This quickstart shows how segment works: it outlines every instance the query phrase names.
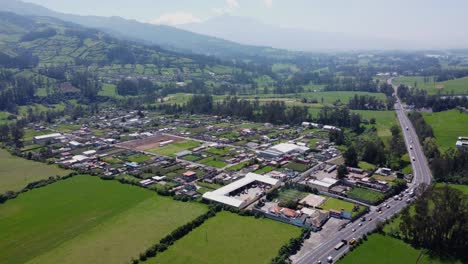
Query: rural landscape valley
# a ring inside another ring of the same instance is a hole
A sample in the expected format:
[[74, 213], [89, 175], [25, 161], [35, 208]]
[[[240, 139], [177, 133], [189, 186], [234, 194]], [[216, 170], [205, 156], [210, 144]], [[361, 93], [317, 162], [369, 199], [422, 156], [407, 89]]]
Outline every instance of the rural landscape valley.
[[[157, 264], [315, 264], [324, 263], [357, 264], [377, 263], [459, 264], [468, 263], [468, 42], [453, 23], [468, 22], [463, 12], [468, 5], [450, 0], [408, 4], [404, 13], [395, 4], [366, 0], [355, 5], [299, 0], [293, 6], [279, 0], [267, 1], [225, 0], [213, 1], [110, 1], [0, 0], [0, 264], [152, 263]], [[421, 21], [407, 12], [418, 10], [439, 13], [440, 25], [423, 17]], [[401, 18], [389, 24], [397, 9]], [[375, 25], [359, 21], [373, 18]]]

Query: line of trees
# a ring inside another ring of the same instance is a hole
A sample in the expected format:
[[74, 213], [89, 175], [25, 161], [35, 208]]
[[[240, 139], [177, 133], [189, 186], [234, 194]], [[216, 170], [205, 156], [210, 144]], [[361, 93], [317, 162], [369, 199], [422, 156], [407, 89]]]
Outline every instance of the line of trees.
[[400, 229], [404, 239], [410, 242], [413, 246], [426, 248], [440, 256], [448, 256], [461, 258], [462, 262], [468, 259], [466, 252], [468, 245], [468, 224], [468, 200], [462, 192], [447, 185], [442, 187], [429, 187], [416, 201], [414, 205], [415, 212], [411, 214], [409, 207], [405, 207], [401, 214], [401, 218]]
[[426, 90], [411, 89], [407, 86], [401, 84], [398, 89], [398, 96], [409, 105], [413, 105], [416, 109], [427, 108], [431, 108], [433, 112], [439, 112], [457, 108], [460, 107], [468, 108], [468, 98], [465, 96], [459, 96], [449, 95], [445, 96], [437, 95], [428, 95]]
[[356, 110], [386, 110], [387, 108], [386, 104], [381, 100], [377, 99], [378, 98], [374, 96], [362, 95], [358, 96], [360, 95], [355, 94], [354, 97], [350, 98], [348, 105], [349, 109]]

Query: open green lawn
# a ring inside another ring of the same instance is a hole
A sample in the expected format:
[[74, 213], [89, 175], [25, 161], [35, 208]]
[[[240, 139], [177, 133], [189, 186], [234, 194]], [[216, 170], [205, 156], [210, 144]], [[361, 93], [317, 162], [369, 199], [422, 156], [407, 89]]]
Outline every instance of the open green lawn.
[[212, 157], [210, 157], [197, 161], [198, 163], [217, 168], [222, 168], [226, 166], [227, 164], [218, 157], [214, 156]]
[[460, 78], [452, 80], [441, 82], [433, 82], [432, 78], [425, 82], [424, 77], [416, 76], [409, 77], [399, 77], [394, 80], [394, 84], [403, 84], [408, 86], [415, 87], [415, 81], [416, 83], [416, 88], [426, 90], [430, 94], [438, 94], [439, 92], [442, 94], [451, 94], [452, 92], [455, 94], [468, 94], [468, 77]]
[[244, 168], [248, 166], [251, 163], [248, 161], [244, 161], [246, 162], [242, 162], [232, 166], [229, 167], [225, 170], [232, 171], [239, 171]]
[[275, 167], [270, 166], [266, 166], [264, 167], [259, 169], [254, 172], [254, 173], [261, 174], [265, 174], [272, 171], [276, 169]]
[[383, 194], [379, 192], [363, 188], [358, 187], [354, 187], [349, 191], [347, 193], [348, 197], [353, 198], [362, 199], [373, 203], [378, 201], [384, 197], [384, 194]]
[[372, 171], [376, 169], [376, 166], [370, 163], [363, 161], [361, 161], [358, 163], [358, 167], [366, 171]]
[[22, 194], [17, 198], [0, 205], [0, 263], [127, 263], [132, 257], [136, 257], [171, 231], [206, 212], [207, 208], [201, 204], [176, 202], [170, 198], [159, 196], [152, 192], [133, 186], [125, 185], [115, 181], [105, 181], [95, 177], [80, 175]]
[[468, 136], [468, 114], [460, 112], [456, 110], [452, 110], [435, 113], [424, 113], [423, 115], [425, 120], [428, 124], [432, 126], [436, 140], [437, 144], [442, 151], [444, 151], [451, 147], [455, 149], [455, 144], [459, 136]]
[[189, 150], [200, 146], [202, 144], [201, 143], [197, 141], [185, 140], [187, 141], [176, 142], [162, 147], [158, 147], [153, 149], [147, 150], [149, 152], [165, 156], [175, 157], [176, 155], [175, 154], [182, 151], [187, 150]]
[[306, 197], [309, 193], [303, 192], [293, 189], [286, 189], [284, 190], [283, 190], [279, 193], [278, 198], [279, 201], [293, 201], [300, 200]]
[[414, 248], [402, 241], [391, 237], [378, 234], [374, 234], [368, 237], [368, 241], [365, 241], [362, 245], [358, 246], [355, 250], [347, 254], [342, 260], [337, 263], [342, 264], [373, 264], [377, 263], [382, 264], [409, 263], [427, 264], [460, 263], [462, 262], [446, 261], [437, 259], [433, 259], [419, 250]]
[[297, 172], [305, 172], [308, 168], [309, 167], [305, 164], [294, 162], [290, 162], [284, 167], [287, 168], [288, 168]]
[[[393, 125], [398, 124], [395, 112], [393, 111], [381, 111], [361, 110], [354, 110], [351, 112], [358, 113], [361, 115], [363, 119], [365, 119], [369, 121], [371, 118], [375, 118], [376, 122], [375, 127], [376, 127], [378, 136], [384, 139], [386, 138], [390, 138], [391, 137], [391, 133], [390, 129]], [[374, 126], [372, 125], [367, 125], [370, 126]]]
[[128, 160], [132, 162], [141, 163], [142, 163], [150, 159], [151, 157], [152, 156], [141, 154], [133, 154], [135, 155], [128, 156]]
[[[461, 191], [462, 192], [466, 195], [468, 195], [468, 185], [452, 184], [448, 184], [451, 187]], [[447, 185], [444, 183], [437, 183], [436, 186], [442, 186]]]
[[352, 214], [353, 216], [357, 214], [366, 209], [366, 207], [362, 206], [359, 207], [359, 210], [354, 212], [353, 209], [355, 205], [352, 203], [342, 200], [330, 197], [327, 198], [327, 199], [321, 207], [326, 210], [330, 210], [331, 209], [339, 211], [342, 209]]
[[17, 157], [10, 155], [5, 149], [0, 149], [0, 193], [3, 193], [7, 191], [18, 191], [27, 186], [28, 183], [44, 179], [46, 179], [51, 176], [64, 176], [70, 173], [71, 171], [64, 170], [57, 167]]
[[214, 217], [209, 219], [203, 224], [178, 241], [167, 250], [154, 258], [149, 259], [148, 263], [171, 264], [193, 263], [202, 264], [216, 264], [253, 263], [257, 264], [266, 263], [270, 263], [271, 259], [277, 255], [279, 249], [290, 239], [300, 235], [300, 229], [294, 226], [267, 219], [256, 219], [252, 217], [244, 217], [234, 214], [226, 212], [220, 212]]
[[222, 148], [211, 148], [204, 151], [214, 155], [223, 155], [229, 152], [233, 148], [229, 147], [226, 147]]

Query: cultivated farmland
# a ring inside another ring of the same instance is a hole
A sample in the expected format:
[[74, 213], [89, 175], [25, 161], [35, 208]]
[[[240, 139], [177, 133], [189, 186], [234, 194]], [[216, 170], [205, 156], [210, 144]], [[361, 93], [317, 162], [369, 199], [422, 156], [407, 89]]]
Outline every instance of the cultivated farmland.
[[348, 254], [344, 259], [338, 262], [340, 264], [359, 264], [376, 263], [383, 264], [406, 263], [435, 264], [450, 263], [460, 263], [462, 262], [444, 261], [437, 259], [433, 259], [419, 250], [414, 248], [402, 241], [391, 237], [375, 234], [368, 237], [368, 241], [365, 241], [364, 244]]
[[71, 171], [63, 170], [55, 166], [51, 166], [41, 163], [27, 160], [10, 155], [6, 150], [0, 149], [0, 193], [3, 193], [7, 191], [18, 191], [27, 186], [28, 183], [48, 178], [48, 177], [57, 175], [62, 176], [69, 174]]
[[256, 219], [252, 217], [244, 217], [226, 212], [220, 212], [214, 217], [209, 219], [202, 225], [191, 232], [173, 245], [166, 251], [149, 260], [148, 263], [175, 264], [186, 263], [209, 264], [222, 263], [226, 264], [233, 263], [270, 263], [270, 260], [277, 255], [279, 249], [291, 238], [296, 237], [300, 234], [300, 229], [296, 227], [267, 219]]
[[439, 112], [437, 113], [423, 114], [425, 120], [428, 124], [432, 126], [436, 140], [436, 142], [440, 149], [444, 151], [451, 147], [455, 149], [455, 144], [459, 136], [468, 136], [468, 114], [462, 113], [456, 110], [451, 110], [449, 111]]
[[115, 181], [105, 181], [95, 177], [80, 175], [57, 183], [22, 194], [17, 198], [0, 205], [0, 258], [2, 263], [126, 263], [178, 227], [190, 221], [207, 210], [203, 204], [184, 203], [174, 201], [170, 198], [159, 196], [152, 192], [132, 186], [121, 184]]

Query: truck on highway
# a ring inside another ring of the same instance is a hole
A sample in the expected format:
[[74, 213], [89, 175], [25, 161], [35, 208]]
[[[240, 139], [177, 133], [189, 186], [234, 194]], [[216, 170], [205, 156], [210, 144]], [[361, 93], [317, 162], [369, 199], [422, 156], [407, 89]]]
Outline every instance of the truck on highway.
[[337, 245], [335, 245], [334, 249], [337, 250], [341, 249], [345, 244], [345, 242], [344, 241], [340, 241]]

